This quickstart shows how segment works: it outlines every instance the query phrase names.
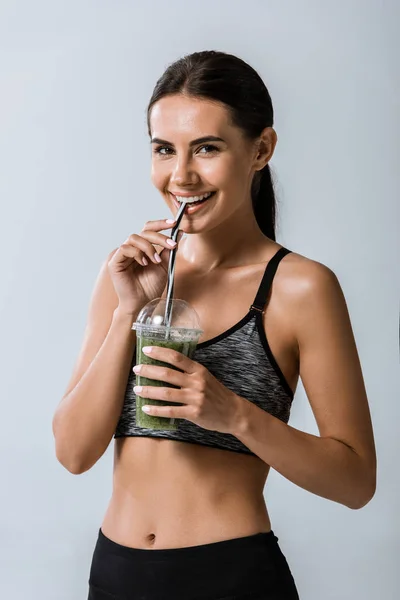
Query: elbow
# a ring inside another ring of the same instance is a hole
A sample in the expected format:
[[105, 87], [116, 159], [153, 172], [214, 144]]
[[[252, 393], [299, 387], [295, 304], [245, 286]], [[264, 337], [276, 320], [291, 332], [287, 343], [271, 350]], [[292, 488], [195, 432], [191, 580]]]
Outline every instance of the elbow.
[[59, 452], [56, 451], [56, 457], [58, 461], [68, 472], [72, 474], [77, 475], [81, 474], [88, 470], [90, 467], [85, 468], [82, 463], [76, 460], [69, 458], [69, 459], [64, 456]]
[[70, 473], [74, 475], [79, 475], [86, 471], [84, 470], [86, 469], [82, 469], [78, 466], [73, 465], [69, 466], [63, 465], [69, 473]]
[[64, 431], [53, 428], [55, 443], [55, 452], [58, 462], [69, 472], [75, 475], [79, 475], [84, 473], [92, 468], [102, 456], [108, 446], [109, 440], [107, 444], [97, 440], [97, 444], [93, 444], [90, 440], [85, 440], [84, 444], [79, 443], [77, 439]]
[[56, 438], [55, 451], [56, 457], [59, 463], [69, 472], [74, 475], [78, 475], [83, 473], [91, 468], [92, 464], [88, 465], [87, 460], [83, 460], [81, 455], [75, 452], [71, 451], [70, 444], [66, 445], [59, 442], [58, 443]]
[[90, 453], [92, 454], [72, 452], [70, 448], [62, 447], [56, 443], [56, 457], [59, 463], [70, 473], [74, 475], [80, 475], [91, 469], [100, 457], [96, 454]]
[[368, 479], [364, 487], [359, 486], [354, 494], [351, 504], [350, 502], [347, 506], [353, 510], [358, 510], [364, 507], [371, 501], [375, 494], [376, 490], [376, 474], [374, 473], [373, 477]]
[[78, 475], [82, 474], [90, 469], [90, 467], [85, 467], [79, 463], [73, 463], [73, 462], [70, 464], [63, 464], [63, 465], [68, 471], [70, 473], [74, 475]]
[[[65, 446], [62, 445], [55, 435], [55, 453], [57, 461], [68, 471], [72, 474], [79, 474], [83, 472], [79, 463], [76, 458], [71, 457], [71, 453], [66, 451]], [[53, 431], [54, 434], [54, 428]]]
[[54, 418], [53, 423], [53, 433], [55, 441], [55, 454], [58, 461], [70, 474], [78, 475], [83, 473], [91, 468], [92, 464], [87, 465], [87, 461], [84, 461], [81, 453], [77, 452], [76, 447], [74, 452], [73, 447], [73, 442], [64, 435], [57, 427], [57, 424]]
[[366, 495], [361, 499], [357, 499], [357, 502], [351, 503], [353, 504], [348, 504], [348, 507], [353, 510], [358, 510], [366, 506], [372, 499], [375, 493], [375, 491]]

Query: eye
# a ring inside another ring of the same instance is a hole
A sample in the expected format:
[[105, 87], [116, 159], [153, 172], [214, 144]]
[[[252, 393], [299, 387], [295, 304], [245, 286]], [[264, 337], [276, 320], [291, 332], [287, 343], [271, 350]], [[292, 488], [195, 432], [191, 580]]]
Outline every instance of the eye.
[[219, 149], [215, 146], [207, 144], [200, 147], [200, 150], [204, 149], [208, 149], [208, 152], [205, 153], [207, 154], [214, 152], [217, 152]]
[[[170, 155], [173, 151], [172, 147], [167, 146], [163, 145], [165, 146], [159, 146], [154, 149], [154, 153], [162, 156], [166, 156]], [[199, 152], [199, 153], [206, 154], [215, 153], [213, 152], [217, 152], [220, 150], [216, 146], [208, 144], [199, 147]], [[206, 150], [206, 152], [200, 152], [202, 150]]]
[[162, 150], [167, 150], [167, 151], [171, 150], [171, 148], [167, 146], [160, 146], [156, 148], [155, 147], [154, 152], [155, 154], [166, 155], [168, 154], [168, 152], [166, 153], [162, 152]]

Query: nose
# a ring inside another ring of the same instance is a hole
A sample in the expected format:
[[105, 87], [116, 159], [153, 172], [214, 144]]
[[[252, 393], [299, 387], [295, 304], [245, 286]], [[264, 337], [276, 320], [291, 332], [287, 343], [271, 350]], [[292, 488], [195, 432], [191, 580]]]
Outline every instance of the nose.
[[178, 186], [192, 185], [198, 182], [199, 178], [197, 172], [193, 169], [193, 165], [190, 160], [184, 157], [176, 158], [175, 166], [171, 174], [171, 184]]

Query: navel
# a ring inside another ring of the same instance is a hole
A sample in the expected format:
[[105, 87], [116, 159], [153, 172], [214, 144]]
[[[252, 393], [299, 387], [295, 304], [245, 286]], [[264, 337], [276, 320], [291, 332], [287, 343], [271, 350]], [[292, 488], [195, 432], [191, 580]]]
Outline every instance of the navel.
[[146, 538], [147, 542], [151, 545], [154, 545], [156, 539], [156, 535], [153, 533], [151, 533], [146, 536]]

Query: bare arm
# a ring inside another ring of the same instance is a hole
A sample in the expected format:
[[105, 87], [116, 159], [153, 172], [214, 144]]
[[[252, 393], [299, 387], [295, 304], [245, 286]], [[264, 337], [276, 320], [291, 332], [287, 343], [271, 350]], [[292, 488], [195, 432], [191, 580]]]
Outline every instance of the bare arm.
[[136, 333], [130, 328], [137, 314], [122, 313], [118, 307], [118, 299], [107, 271], [107, 265], [115, 249], [103, 264], [92, 296], [83, 346], [66, 393], [58, 406], [53, 419], [53, 432], [55, 439], [57, 457], [61, 464], [71, 472], [76, 474], [81, 473], [91, 468], [106, 450], [112, 438], [122, 409], [125, 389], [136, 341]]
[[300, 375], [318, 426], [320, 437], [306, 433], [288, 425], [247, 401], [241, 404], [238, 428], [234, 435], [268, 464], [292, 482], [313, 493], [355, 509], [361, 508], [373, 497], [376, 485], [376, 457], [372, 425], [361, 368], [346, 303], [338, 280], [332, 271], [319, 263], [309, 260], [303, 278], [290, 312], [294, 316], [293, 327], [298, 341], [300, 361]]

